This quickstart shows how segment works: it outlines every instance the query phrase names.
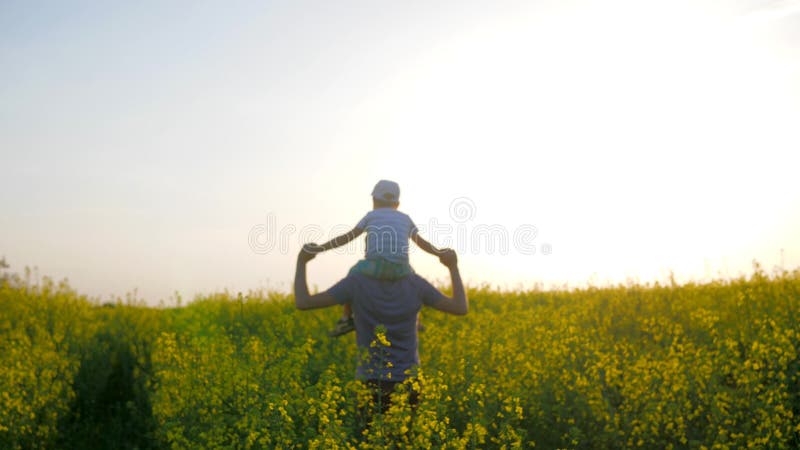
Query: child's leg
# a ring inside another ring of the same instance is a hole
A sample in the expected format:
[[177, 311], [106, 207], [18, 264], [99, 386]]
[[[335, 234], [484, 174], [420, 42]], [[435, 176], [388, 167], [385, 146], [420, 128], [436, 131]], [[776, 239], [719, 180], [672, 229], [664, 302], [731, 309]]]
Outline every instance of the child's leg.
[[328, 332], [329, 336], [336, 337], [350, 332], [355, 330], [354, 321], [352, 317], [352, 307], [348, 304], [344, 304], [342, 310], [342, 316], [338, 320], [333, 329]]
[[342, 311], [342, 318], [350, 318], [352, 315], [352, 309], [350, 304], [346, 302], [343, 306]]

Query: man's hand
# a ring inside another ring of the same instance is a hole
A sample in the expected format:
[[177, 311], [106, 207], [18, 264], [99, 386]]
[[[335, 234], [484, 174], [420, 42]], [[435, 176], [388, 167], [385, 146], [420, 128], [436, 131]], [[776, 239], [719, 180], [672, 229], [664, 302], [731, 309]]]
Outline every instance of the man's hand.
[[315, 243], [308, 243], [303, 246], [304, 250], [310, 253], [316, 254], [325, 251], [325, 250], [322, 246]]
[[336, 300], [326, 292], [310, 295], [308, 290], [306, 278], [306, 263], [315, 257], [319, 250], [315, 249], [316, 244], [305, 244], [299, 253], [296, 266], [294, 289], [295, 304], [298, 309], [307, 309], [320, 308], [330, 306], [337, 304]]
[[442, 264], [451, 269], [457, 266], [458, 259], [456, 252], [452, 249], [448, 248], [446, 249], [442, 249], [439, 259]]
[[314, 243], [310, 243], [304, 245], [300, 252], [298, 256], [298, 260], [305, 263], [315, 258], [317, 254], [322, 251], [320, 246]]

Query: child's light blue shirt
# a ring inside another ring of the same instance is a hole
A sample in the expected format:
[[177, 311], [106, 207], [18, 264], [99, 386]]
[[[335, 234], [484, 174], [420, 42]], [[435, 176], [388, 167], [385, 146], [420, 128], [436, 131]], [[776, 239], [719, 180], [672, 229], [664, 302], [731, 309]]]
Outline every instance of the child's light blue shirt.
[[409, 264], [408, 256], [409, 238], [419, 231], [409, 216], [393, 208], [378, 208], [369, 212], [357, 223], [356, 228], [363, 229], [366, 233], [366, 246], [365, 259], [371, 259], [382, 258], [390, 262], [398, 264]]

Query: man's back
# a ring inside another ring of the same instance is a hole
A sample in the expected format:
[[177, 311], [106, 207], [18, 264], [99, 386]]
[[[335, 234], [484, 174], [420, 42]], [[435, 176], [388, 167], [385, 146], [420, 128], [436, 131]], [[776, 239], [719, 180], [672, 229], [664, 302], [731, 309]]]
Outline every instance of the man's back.
[[[356, 273], [350, 275], [329, 289], [328, 293], [341, 303], [351, 303], [354, 314], [358, 347], [369, 351], [369, 361], [359, 361], [357, 376], [363, 379], [387, 379], [400, 381], [406, 378], [406, 371], [419, 365], [418, 340], [416, 325], [417, 315], [423, 304], [431, 306], [445, 297], [427, 281], [415, 274], [396, 280], [379, 280]], [[385, 337], [390, 342], [388, 346], [380, 344], [376, 334], [376, 329], [385, 329]], [[387, 363], [392, 361], [391, 368]]]

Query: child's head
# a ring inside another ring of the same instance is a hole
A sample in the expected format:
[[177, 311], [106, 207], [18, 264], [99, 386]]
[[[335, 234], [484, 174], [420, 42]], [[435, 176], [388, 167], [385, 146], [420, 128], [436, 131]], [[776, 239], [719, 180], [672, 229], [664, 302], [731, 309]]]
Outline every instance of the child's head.
[[372, 192], [373, 202], [374, 209], [390, 207], [396, 209], [399, 205], [399, 201], [400, 191], [399, 186], [396, 182], [387, 180], [380, 180], [375, 186]]

